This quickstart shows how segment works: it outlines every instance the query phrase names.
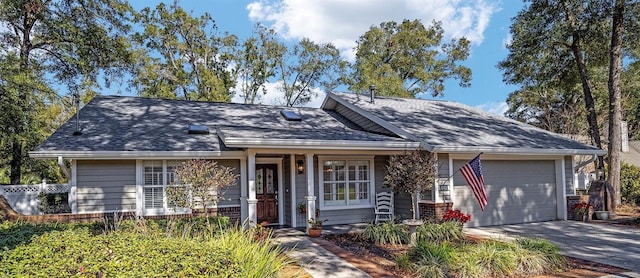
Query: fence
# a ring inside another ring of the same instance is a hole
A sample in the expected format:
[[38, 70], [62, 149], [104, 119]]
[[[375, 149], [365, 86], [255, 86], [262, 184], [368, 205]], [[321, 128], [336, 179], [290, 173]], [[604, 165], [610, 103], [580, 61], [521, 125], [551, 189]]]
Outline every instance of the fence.
[[35, 215], [42, 214], [39, 208], [39, 202], [38, 195], [42, 193], [68, 193], [70, 190], [70, 184], [47, 184], [44, 179], [41, 184], [27, 185], [12, 185], [0, 186], [0, 195], [3, 195], [7, 200], [13, 209], [24, 215]]

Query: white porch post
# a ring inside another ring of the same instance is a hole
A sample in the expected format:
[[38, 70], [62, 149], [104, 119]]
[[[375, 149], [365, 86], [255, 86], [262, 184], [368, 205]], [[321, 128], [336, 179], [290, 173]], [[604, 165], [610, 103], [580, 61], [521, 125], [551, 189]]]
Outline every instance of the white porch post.
[[567, 212], [566, 189], [565, 165], [564, 157], [555, 161], [556, 179], [556, 196], [557, 218], [561, 220], [567, 220]]
[[[77, 201], [77, 159], [76, 161], [75, 159], [71, 161], [71, 176], [69, 180], [70, 187], [70, 191], [68, 195], [68, 199], [72, 214], [78, 214]], [[141, 208], [141, 205], [136, 204], [136, 207], [140, 206]], [[136, 173], [138, 173], [137, 169], [136, 168]]]
[[256, 167], [255, 152], [249, 150], [248, 155], [248, 197], [247, 201], [248, 209], [248, 219], [253, 225], [257, 224], [257, 204], [258, 200], [256, 198], [256, 192], [255, 177]]
[[289, 171], [290, 177], [290, 184], [288, 185], [290, 190], [291, 206], [291, 227], [297, 227], [297, 211], [296, 188], [296, 177], [297, 171], [295, 154], [290, 154], [289, 157], [290, 173]]
[[[306, 175], [307, 179], [306, 183], [307, 187], [307, 196], [305, 197], [307, 202], [307, 220], [314, 218], [315, 220], [315, 213], [316, 209], [315, 202], [317, 197], [315, 195], [315, 185], [314, 172], [313, 153], [305, 153], [306, 163]], [[310, 225], [308, 222], [306, 226], [308, 231]]]
[[241, 207], [240, 220], [243, 226], [247, 229], [248, 207], [247, 198], [248, 190], [248, 186], [247, 163], [247, 159], [243, 157], [240, 161], [240, 187], [240, 201]]

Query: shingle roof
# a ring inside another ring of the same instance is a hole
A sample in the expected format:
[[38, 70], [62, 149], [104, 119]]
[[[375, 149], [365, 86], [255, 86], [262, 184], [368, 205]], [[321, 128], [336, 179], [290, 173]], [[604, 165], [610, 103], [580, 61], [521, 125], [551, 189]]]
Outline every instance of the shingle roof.
[[563, 137], [557, 134], [497, 115], [488, 113], [459, 103], [449, 101], [376, 97], [375, 102], [371, 104], [369, 96], [363, 96], [347, 93], [332, 93], [330, 97], [336, 97], [345, 100], [349, 103], [419, 139], [428, 146], [437, 149], [453, 151], [475, 149], [482, 150], [493, 150], [504, 152], [511, 150], [551, 150], [581, 152], [603, 152], [598, 149]]
[[[69, 151], [218, 151], [234, 150], [225, 146], [216, 131], [220, 131], [240, 138], [271, 138], [294, 139], [334, 140], [392, 141], [403, 141], [403, 139], [380, 135], [363, 131], [357, 126], [335, 112], [314, 108], [286, 108], [271, 106], [155, 99], [136, 97], [114, 96], [97, 96], [80, 110], [81, 135], [77, 136], [72, 135], [75, 130], [75, 121], [73, 117], [37, 148], [34, 152]], [[299, 122], [286, 121], [280, 114], [281, 109], [292, 110], [301, 115], [303, 120]], [[209, 126], [210, 134], [188, 134], [188, 127], [192, 124]]]

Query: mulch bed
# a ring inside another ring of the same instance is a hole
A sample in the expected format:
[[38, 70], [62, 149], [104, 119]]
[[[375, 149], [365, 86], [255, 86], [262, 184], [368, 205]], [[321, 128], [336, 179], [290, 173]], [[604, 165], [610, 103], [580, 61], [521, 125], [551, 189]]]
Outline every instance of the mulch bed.
[[[397, 256], [406, 252], [410, 248], [405, 245], [382, 245], [372, 244], [355, 238], [353, 234], [340, 234], [336, 235], [327, 235], [322, 237], [325, 239], [317, 239], [313, 241], [319, 243], [322, 247], [344, 259], [373, 277], [410, 277], [411, 274], [396, 267], [395, 260]], [[624, 269], [612, 266], [570, 257], [566, 257], [568, 264], [568, 269], [564, 272], [547, 275], [539, 276], [539, 278], [554, 277], [599, 277], [629, 271]], [[483, 240], [482, 238], [470, 237], [469, 240]], [[327, 248], [327, 244], [334, 246]]]

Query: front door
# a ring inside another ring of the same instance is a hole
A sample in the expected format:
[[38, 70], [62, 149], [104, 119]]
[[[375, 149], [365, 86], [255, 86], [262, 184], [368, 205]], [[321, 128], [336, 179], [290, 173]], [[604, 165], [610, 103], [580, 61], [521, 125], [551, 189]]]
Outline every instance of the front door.
[[258, 201], [257, 206], [257, 218], [258, 224], [265, 221], [269, 223], [278, 223], [278, 202], [277, 198], [278, 190], [277, 164], [257, 164], [256, 169], [255, 181], [256, 187], [256, 193]]

